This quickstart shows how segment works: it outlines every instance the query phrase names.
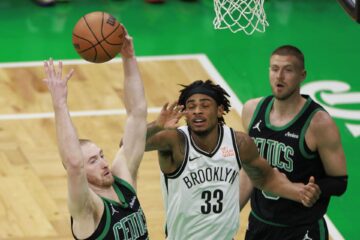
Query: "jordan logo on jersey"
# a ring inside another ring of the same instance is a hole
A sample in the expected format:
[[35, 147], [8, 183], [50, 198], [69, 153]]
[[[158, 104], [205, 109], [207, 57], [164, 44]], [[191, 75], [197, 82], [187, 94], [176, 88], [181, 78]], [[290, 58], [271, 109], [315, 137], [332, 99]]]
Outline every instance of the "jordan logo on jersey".
[[112, 215], [116, 214], [114, 213], [119, 213], [119, 211], [118, 211], [114, 208], [112, 204], [110, 204], [112, 211]]
[[308, 232], [308, 229], [303, 239], [304, 240], [311, 240], [313, 239], [309, 237], [308, 234], [309, 230]]
[[132, 207], [133, 209], [134, 202], [135, 204], [136, 196], [134, 196], [130, 202], [129, 204], [131, 209]]
[[261, 132], [260, 127], [260, 123], [261, 125], [262, 120], [261, 120], [258, 122], [257, 123], [255, 126], [254, 125], [252, 129], [256, 129], [260, 132]]

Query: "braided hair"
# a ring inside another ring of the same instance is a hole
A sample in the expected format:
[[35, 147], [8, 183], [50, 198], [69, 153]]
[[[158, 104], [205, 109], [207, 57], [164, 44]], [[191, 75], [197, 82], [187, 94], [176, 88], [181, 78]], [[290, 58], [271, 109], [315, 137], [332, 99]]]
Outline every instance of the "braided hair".
[[[180, 95], [178, 99], [178, 104], [181, 105], [185, 106], [186, 104], [187, 99], [192, 95], [198, 93], [207, 95], [212, 98], [214, 99], [218, 106], [222, 105], [225, 113], [229, 113], [231, 105], [229, 99], [227, 98], [231, 96], [219, 85], [215, 84], [210, 80], [202, 81], [204, 80], [197, 80], [195, 81], [189, 85], [184, 85], [180, 84], [183, 88], [184, 89], [180, 90]], [[225, 124], [225, 121], [223, 117], [219, 117], [218, 120], [221, 125]]]

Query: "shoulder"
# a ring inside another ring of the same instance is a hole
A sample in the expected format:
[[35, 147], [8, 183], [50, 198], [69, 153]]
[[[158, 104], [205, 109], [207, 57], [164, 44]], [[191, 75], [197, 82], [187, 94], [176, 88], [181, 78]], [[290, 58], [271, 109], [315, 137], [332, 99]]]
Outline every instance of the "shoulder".
[[263, 98], [261, 97], [259, 98], [257, 98], [251, 99], [246, 102], [245, 103], [242, 110], [242, 120], [244, 129], [247, 129], [250, 123], [251, 119], [252, 118], [255, 111], [259, 103]]
[[243, 111], [252, 112], [254, 112], [256, 108], [259, 103], [263, 98], [264, 97], [261, 97], [257, 98], [251, 99], [247, 101], [246, 101], [243, 107]]
[[311, 132], [318, 133], [325, 130], [334, 129], [334, 128], [337, 129], [337, 127], [332, 117], [325, 111], [323, 111], [321, 110], [316, 112], [311, 120], [310, 125]]
[[320, 111], [316, 112], [311, 120], [309, 127], [310, 134], [315, 138], [318, 145], [321, 142], [327, 142], [329, 141], [338, 139], [340, 136], [338, 128], [335, 122], [329, 114], [325, 111]]

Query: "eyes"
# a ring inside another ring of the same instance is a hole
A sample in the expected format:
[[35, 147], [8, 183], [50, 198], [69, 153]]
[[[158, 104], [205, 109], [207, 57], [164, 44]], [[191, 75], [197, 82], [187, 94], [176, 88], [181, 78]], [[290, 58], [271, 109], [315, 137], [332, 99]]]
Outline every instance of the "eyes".
[[287, 73], [291, 73], [295, 72], [295, 71], [294, 67], [290, 66], [286, 66], [285, 68], [281, 69], [280, 67], [276, 66], [271, 66], [270, 69], [271, 72], [275, 72], [276, 73], [281, 70], [283, 70], [283, 72]]
[[[199, 105], [194, 103], [190, 103], [186, 105], [186, 109], [191, 111], [192, 110], [197, 109], [195, 108]], [[208, 109], [210, 107], [210, 103], [208, 102], [203, 102], [199, 104], [200, 109]]]
[[100, 151], [99, 155], [92, 156], [89, 160], [89, 163], [92, 164], [96, 163], [98, 161], [96, 160], [102, 159], [104, 158], [104, 154], [103, 151]]

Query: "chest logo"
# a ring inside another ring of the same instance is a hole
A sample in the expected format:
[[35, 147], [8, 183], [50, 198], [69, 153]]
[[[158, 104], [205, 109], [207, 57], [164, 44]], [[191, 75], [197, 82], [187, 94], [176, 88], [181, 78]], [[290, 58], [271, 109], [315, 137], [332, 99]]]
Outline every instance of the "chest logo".
[[235, 156], [235, 152], [234, 149], [230, 148], [229, 148], [226, 146], [220, 148], [220, 150], [223, 158], [224, 157], [228, 157]]
[[116, 214], [114, 213], [119, 213], [119, 211], [118, 211], [114, 208], [112, 204], [110, 204], [112, 212], [112, 215]]
[[193, 161], [201, 157], [199, 156], [195, 156], [197, 157], [189, 158], [189, 161]]
[[257, 129], [259, 133], [260, 131], [261, 133], [260, 127], [260, 123], [261, 125], [262, 120], [259, 120], [259, 122], [257, 122], [255, 126], [254, 125], [252, 129]]

